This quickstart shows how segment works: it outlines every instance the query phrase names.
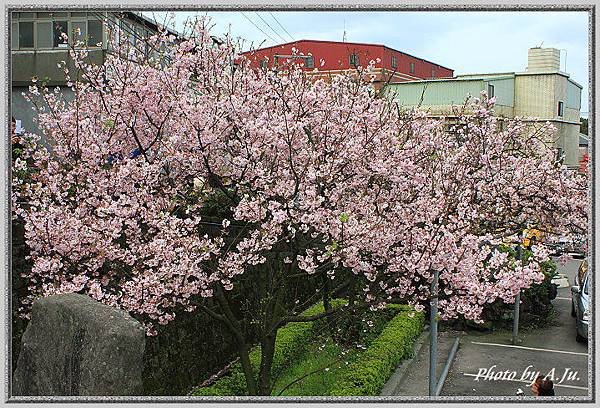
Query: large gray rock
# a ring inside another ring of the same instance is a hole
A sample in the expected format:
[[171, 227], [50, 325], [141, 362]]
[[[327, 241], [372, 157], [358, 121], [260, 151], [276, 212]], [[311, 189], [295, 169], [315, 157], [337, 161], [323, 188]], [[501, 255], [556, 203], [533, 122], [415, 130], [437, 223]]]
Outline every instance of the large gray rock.
[[145, 334], [141, 324], [129, 316], [126, 312], [100, 303], [87, 296], [76, 294], [65, 294], [48, 297], [34, 301], [31, 319], [23, 336], [20, 354], [13, 379], [13, 395], [30, 396], [63, 396], [78, 395], [83, 396], [142, 395], [142, 377]]

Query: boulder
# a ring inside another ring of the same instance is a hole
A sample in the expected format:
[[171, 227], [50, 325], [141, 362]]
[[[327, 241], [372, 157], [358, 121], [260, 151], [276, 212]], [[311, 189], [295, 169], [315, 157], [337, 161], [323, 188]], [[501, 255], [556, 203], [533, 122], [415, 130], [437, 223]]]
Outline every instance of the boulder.
[[100, 303], [87, 296], [76, 294], [62, 294], [39, 299], [34, 302], [31, 319], [22, 338], [21, 350], [13, 378], [12, 396], [88, 396], [141, 395], [145, 333], [141, 324], [123, 311]]

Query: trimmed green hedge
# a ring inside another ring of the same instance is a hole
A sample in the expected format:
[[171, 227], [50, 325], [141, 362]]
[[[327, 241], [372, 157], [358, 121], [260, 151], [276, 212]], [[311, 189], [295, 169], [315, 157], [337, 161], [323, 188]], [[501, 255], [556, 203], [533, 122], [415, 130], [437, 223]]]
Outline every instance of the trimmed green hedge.
[[405, 306], [401, 306], [400, 313], [393, 318], [378, 337], [374, 340], [368, 348], [356, 361], [349, 365], [341, 379], [334, 384], [330, 395], [337, 396], [377, 396], [400, 361], [412, 355], [413, 344], [423, 329], [424, 317], [423, 313], [417, 312]]
[[[279, 375], [284, 368], [297, 356], [304, 351], [309, 343], [313, 333], [313, 327], [316, 322], [291, 322], [278, 330], [275, 346], [275, 352], [273, 357], [272, 372], [273, 377]], [[218, 380], [211, 386], [198, 388], [193, 391], [191, 395], [200, 396], [222, 396], [247, 395], [247, 390], [245, 377], [239, 360], [230, 369], [229, 374]], [[260, 346], [256, 346], [251, 351], [249, 357], [255, 372], [257, 374], [260, 366], [261, 350]], [[304, 316], [310, 316], [325, 312], [321, 301], [306, 310], [301, 314]], [[334, 308], [346, 304], [346, 301], [342, 299], [334, 299], [331, 303]]]

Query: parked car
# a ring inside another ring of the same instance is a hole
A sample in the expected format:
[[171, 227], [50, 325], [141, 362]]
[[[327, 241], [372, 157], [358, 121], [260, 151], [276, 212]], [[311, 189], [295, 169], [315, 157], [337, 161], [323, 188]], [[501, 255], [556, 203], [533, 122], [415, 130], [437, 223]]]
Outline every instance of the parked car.
[[588, 267], [588, 263], [585, 259], [581, 264], [575, 278], [575, 284], [571, 287], [572, 307], [571, 315], [576, 318], [576, 340], [579, 342], [585, 342], [588, 338], [588, 323], [591, 317], [590, 298], [590, 278], [591, 272]]

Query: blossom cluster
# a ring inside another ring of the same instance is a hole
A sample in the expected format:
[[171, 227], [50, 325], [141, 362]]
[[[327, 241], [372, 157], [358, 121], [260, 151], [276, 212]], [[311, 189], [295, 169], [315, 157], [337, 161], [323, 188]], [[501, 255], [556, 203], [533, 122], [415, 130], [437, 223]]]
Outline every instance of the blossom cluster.
[[[24, 313], [35, 297], [68, 292], [86, 293], [97, 300], [124, 309], [143, 320], [152, 335], [156, 325], [174, 320], [176, 307], [194, 310], [198, 298], [213, 296], [216, 287], [231, 291], [237, 278], [263, 264], [274, 249], [286, 244], [294, 255], [281, 263], [307, 275], [323, 273], [334, 282], [352, 276], [360, 283], [364, 300], [377, 307], [392, 299], [403, 299], [422, 309], [429, 299], [433, 271], [440, 273], [441, 317], [479, 319], [484, 305], [497, 299], [511, 302], [519, 291], [544, 278], [539, 265], [549, 257], [541, 242], [528, 263], [510, 259], [497, 248], [504, 237], [520, 233], [526, 225], [538, 225], [559, 234], [587, 229], [587, 188], [586, 179], [555, 162], [551, 144], [552, 128], [514, 120], [502, 130], [493, 114], [493, 99], [470, 100], [452, 122], [429, 118], [417, 110], [402, 110], [393, 102], [374, 93], [366, 83], [346, 75], [311, 80], [297, 67], [276, 71], [251, 69], [230, 40], [215, 43], [201, 21], [192, 37], [178, 42], [165, 34], [152, 37], [152, 44], [166, 55], [168, 62], [109, 56], [100, 67], [85, 62], [85, 51], [72, 50], [78, 79], [69, 83], [75, 98], [68, 102], [57, 93], [35, 84], [32, 94], [43, 101], [38, 107], [38, 122], [48, 144], [32, 143], [26, 154], [37, 171], [31, 180], [14, 179], [13, 213], [24, 220], [33, 268], [26, 276], [30, 295], [25, 301]], [[217, 233], [208, 234], [202, 208], [217, 193], [227, 196], [232, 220], [224, 219]]]

